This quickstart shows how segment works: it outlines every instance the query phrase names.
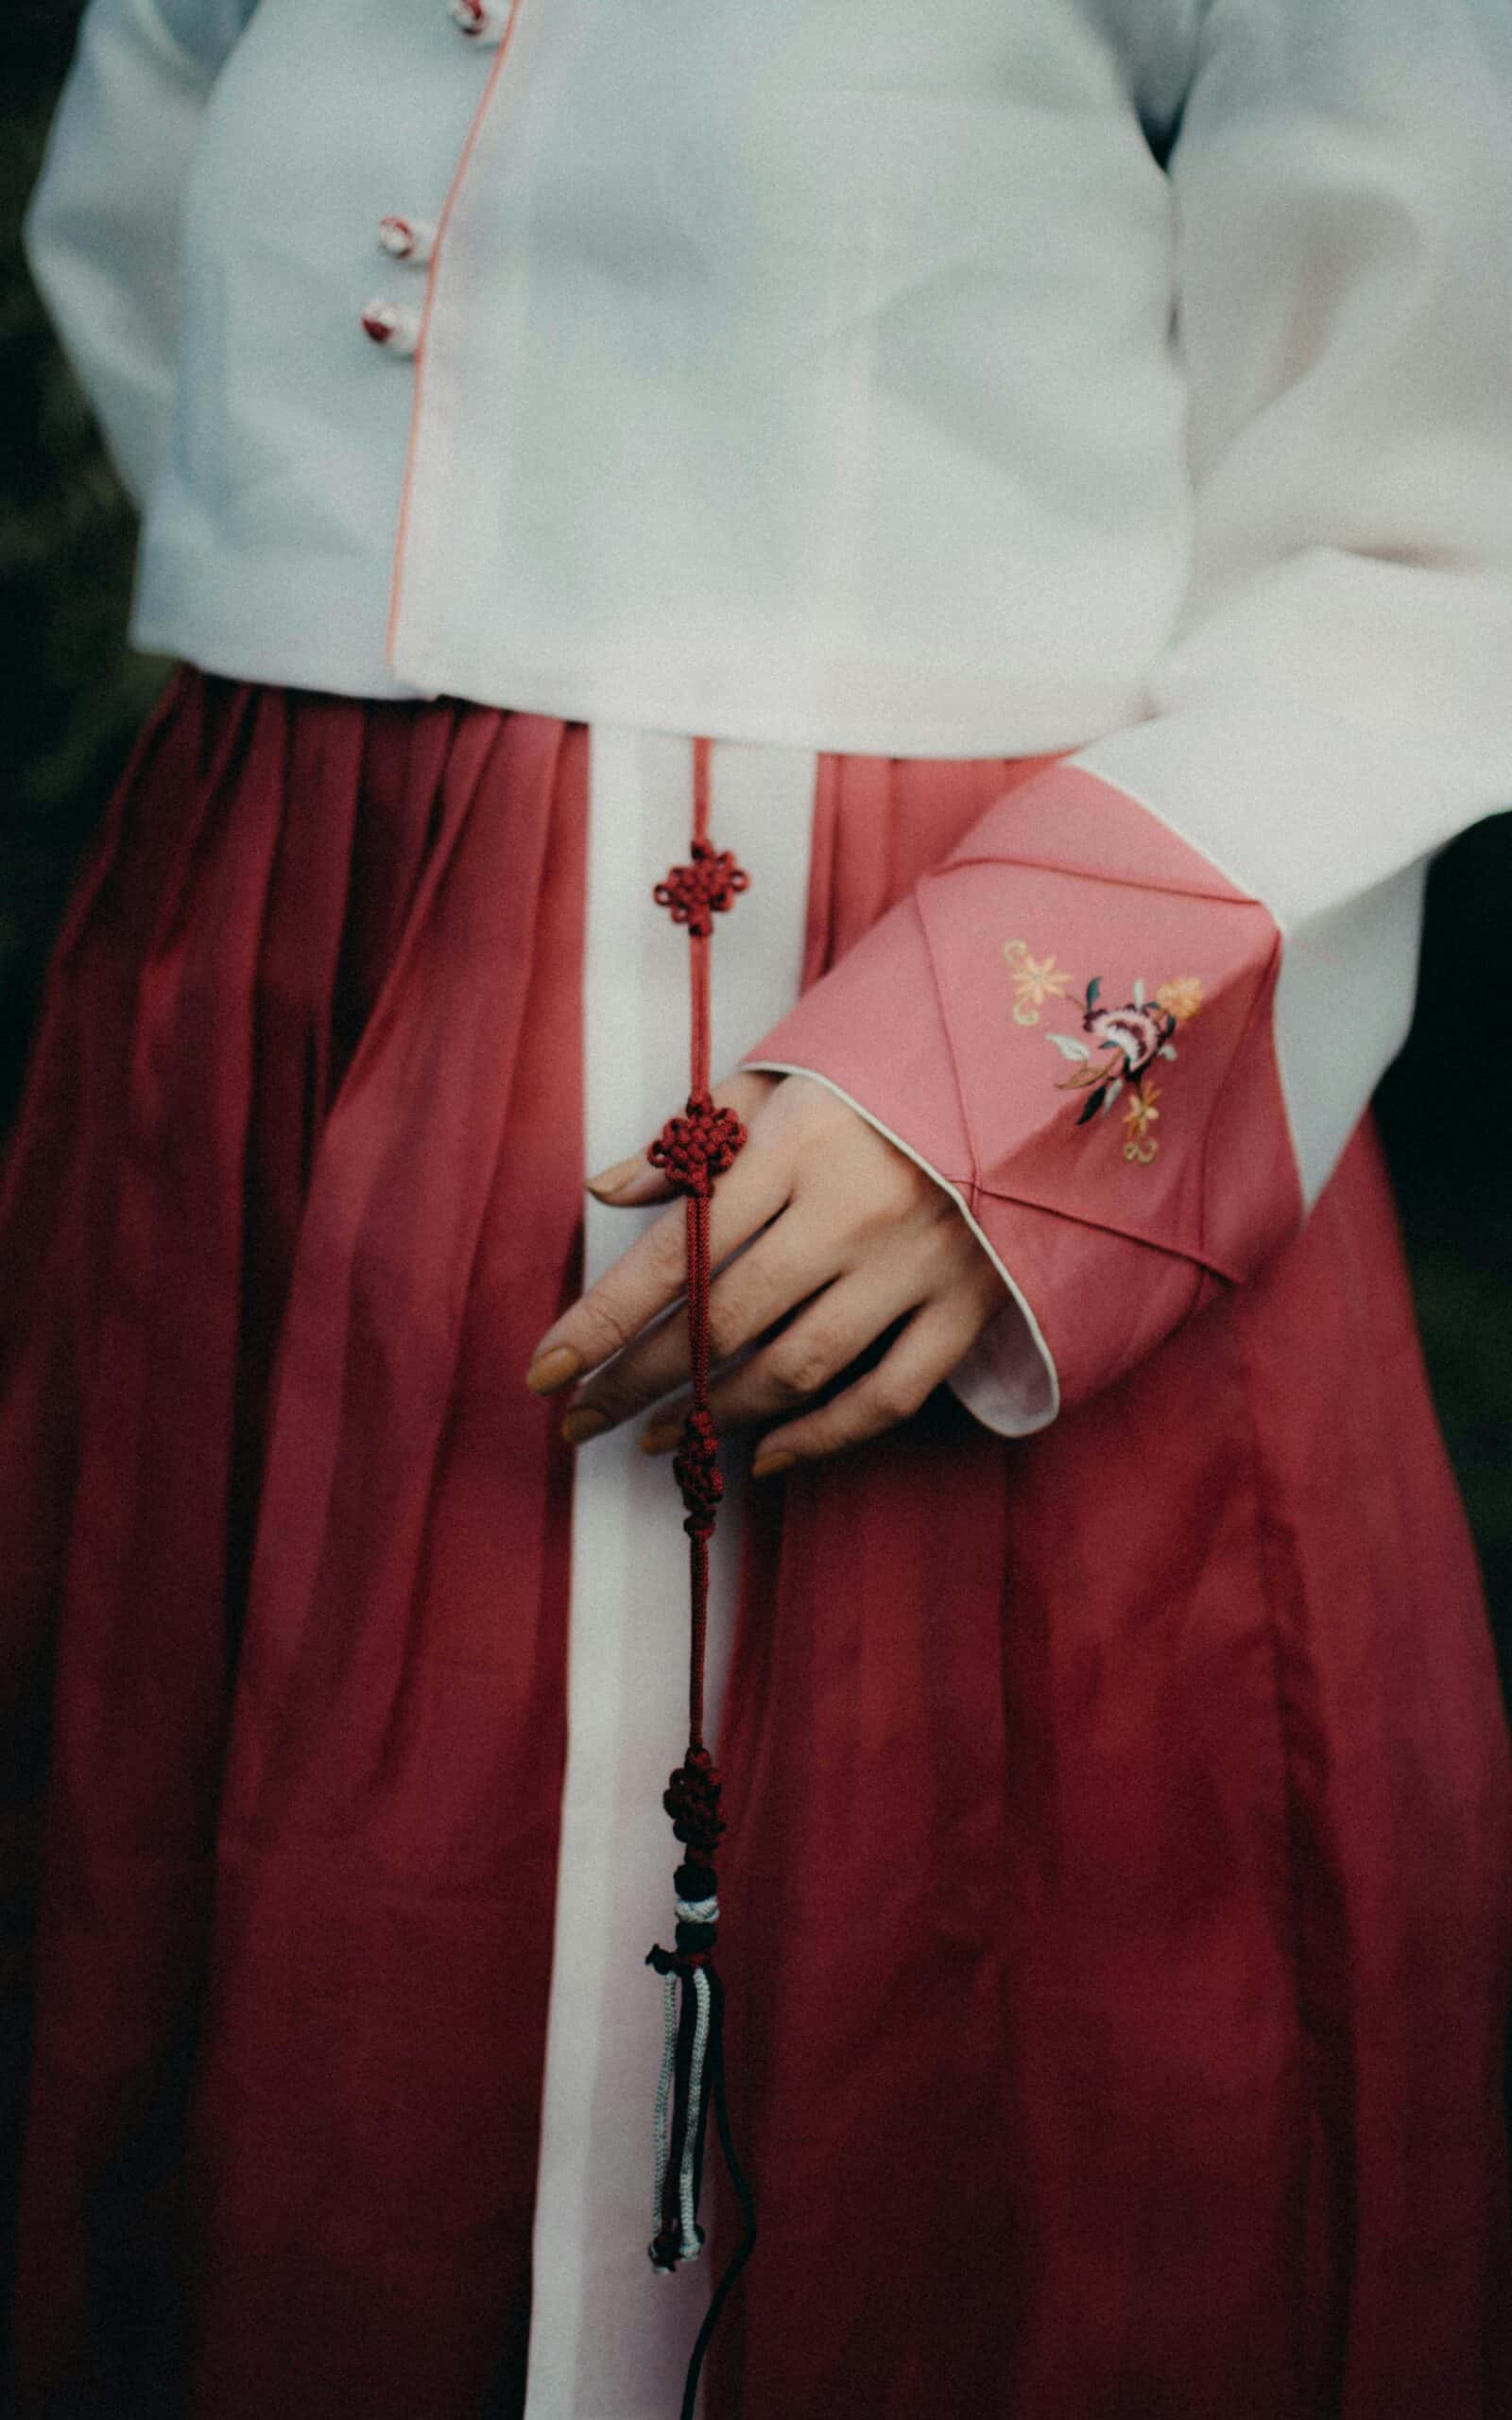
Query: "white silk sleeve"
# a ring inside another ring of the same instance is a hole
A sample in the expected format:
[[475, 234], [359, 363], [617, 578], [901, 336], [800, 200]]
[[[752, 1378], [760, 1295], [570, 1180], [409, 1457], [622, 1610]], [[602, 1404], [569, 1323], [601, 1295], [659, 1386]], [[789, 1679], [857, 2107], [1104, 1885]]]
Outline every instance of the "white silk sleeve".
[[90, 400], [123, 483], [140, 508], [150, 490], [164, 441], [175, 372], [180, 209], [204, 105], [219, 70], [251, 12], [255, 0], [90, 0], [22, 232], [27, 263], [65, 351]]
[[1512, 803], [1512, 7], [1491, 0], [1211, 0], [1170, 169], [1177, 212], [1177, 331], [1188, 379], [1194, 567], [1180, 624], [1148, 678], [1149, 718], [1099, 739], [1069, 761], [1128, 792], [1271, 911], [1284, 946], [1275, 1009], [1276, 1046], [1305, 1200], [1314, 1200], [1412, 1018], [1423, 877], [1432, 853], [1474, 821]]
[[[1175, 208], [1174, 332], [1187, 379], [1192, 567], [1181, 612], [1146, 674], [1144, 715], [1066, 756], [1005, 799], [747, 1057], [826, 1080], [963, 1201], [1005, 1282], [1005, 1305], [950, 1383], [986, 1426], [1022, 1435], [1112, 1381], [1295, 1231], [1330, 1175], [1413, 1013], [1423, 879], [1434, 852], [1512, 797], [1512, 6], [1498, 0], [1209, 0], [1169, 165]], [[1194, 1022], [1162, 1050], [1180, 1063], [1131, 1094], [1138, 1060], [1086, 1059], [1149, 1022], [1144, 977]], [[1101, 1082], [1071, 1133], [1056, 1130], [1023, 1051], [1054, 1019], [1073, 1082]], [[1084, 1118], [1116, 1099], [1128, 1175]], [[1017, 1025], [998, 943], [1011, 950]]]

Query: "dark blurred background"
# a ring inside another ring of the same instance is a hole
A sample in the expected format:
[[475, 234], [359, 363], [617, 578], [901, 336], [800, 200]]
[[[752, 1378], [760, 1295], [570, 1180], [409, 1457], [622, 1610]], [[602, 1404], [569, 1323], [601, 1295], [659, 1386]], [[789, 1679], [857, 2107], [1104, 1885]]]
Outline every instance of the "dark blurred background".
[[[21, 263], [16, 233], [74, 37], [80, 0], [8, 0], [0, 94], [0, 630], [4, 633], [0, 770], [0, 1132], [14, 1106], [48, 947], [77, 867], [134, 732], [167, 667], [129, 653], [123, 644], [135, 528], [81, 402], [54, 347]], [[1378, 1103], [1395, 1172], [1435, 1396], [1481, 1550], [1506, 1681], [1512, 1668], [1512, 1084], [1504, 1100], [1498, 1072], [1512, 970], [1512, 816], [1502, 815], [1466, 837], [1439, 861], [1434, 875], [1418, 1011], [1410, 1044], [1383, 1085]], [[1298, 1339], [1297, 1384], [1306, 1385], [1306, 1339]]]

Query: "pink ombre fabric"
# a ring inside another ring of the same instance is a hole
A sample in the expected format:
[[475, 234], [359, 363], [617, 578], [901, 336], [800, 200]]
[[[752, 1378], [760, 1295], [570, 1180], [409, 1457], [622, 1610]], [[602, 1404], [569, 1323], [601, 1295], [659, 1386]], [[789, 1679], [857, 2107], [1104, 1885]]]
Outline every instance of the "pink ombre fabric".
[[577, 1042], [587, 734], [552, 721], [286, 695], [183, 674], [146, 737], [56, 955], [0, 1216], [6, 1360], [0, 1385], [0, 1503], [24, 1582], [6, 1601], [7, 1711], [26, 1730], [52, 1679], [13, 2345], [26, 2411], [178, 2409], [206, 2416], [464, 2414], [518, 2369], [524, 2341], [561, 1775], [571, 1459], [520, 1383], [533, 1340], [576, 1290], [582, 1168]]
[[[528, 1348], [577, 1285], [585, 731], [449, 703], [370, 707], [182, 675], [146, 735], [58, 947], [0, 1210], [0, 1510], [9, 1546], [1, 1668], [17, 1772], [6, 1876], [31, 1926], [34, 2051], [25, 2105], [14, 2352], [23, 2413], [194, 2420], [493, 2420], [521, 2411], [560, 1785], [573, 1475], [554, 1420], [519, 1384]], [[710, 2357], [711, 2420], [1493, 2420], [1512, 2395], [1502, 2045], [1512, 1935], [1507, 1738], [1469, 1545], [1432, 1417], [1380, 1158], [1363, 1130], [1305, 1228], [1139, 1366], [1024, 1445], [987, 1432], [942, 1388], [914, 1421], [866, 1449], [750, 1492], [741, 1614], [720, 1750], [732, 1824], [721, 1863], [733, 2118], [761, 2204], [761, 2241]], [[813, 983], [955, 847], [1021, 768], [819, 760], [805, 982]], [[1044, 1271], [1074, 1288], [1089, 1225], [1038, 1210]], [[1145, 905], [1119, 874], [1101, 963]], [[1140, 1265], [1187, 1261], [1120, 1236]]]

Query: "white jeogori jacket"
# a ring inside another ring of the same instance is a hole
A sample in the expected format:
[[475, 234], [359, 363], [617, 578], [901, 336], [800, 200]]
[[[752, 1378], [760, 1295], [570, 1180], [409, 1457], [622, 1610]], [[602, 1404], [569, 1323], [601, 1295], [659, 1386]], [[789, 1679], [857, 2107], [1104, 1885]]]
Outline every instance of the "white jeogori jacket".
[[[1224, 1279], [1240, 1276], [1322, 1184], [1410, 1015], [1423, 866], [1443, 839], [1512, 800], [1512, 7], [1482, 0], [93, 0], [26, 230], [30, 261], [146, 519], [134, 635], [216, 671], [375, 697], [428, 694], [742, 742], [960, 758], [1070, 752], [1022, 821], [993, 824], [993, 916], [1011, 915], [1018, 848], [1044, 873], [1067, 780], [1080, 977], [1125, 1000], [1144, 956], [1175, 978], [1202, 976], [1200, 930], [1154, 931], [1132, 814], [1260, 914], [1245, 964], [1214, 944], [1212, 978], [1267, 1028], [1280, 1069], [1284, 1168], [1219, 1115], [1237, 1043], [1215, 1015], [1181, 1038], [1189, 1116], [1166, 1115], [1159, 1180], [1136, 1157], [1093, 1185], [1086, 1132], [1062, 1144], [1052, 1085], [1025, 1165], [995, 1107], [912, 1133], [910, 1102], [799, 1023], [757, 1059], [825, 1072], [943, 1176], [999, 1256], [994, 1204], [1076, 1218]], [[996, 993], [938, 1003], [942, 1057], [990, 1083], [1009, 939], [1037, 965], [1061, 925], [1046, 890], [1035, 932], [997, 935]], [[923, 925], [969, 952], [965, 872]], [[1002, 1425], [1035, 1426], [1054, 1409], [1055, 1371], [1041, 1334], [1049, 1392]], [[1037, 1074], [1021, 1073], [1014, 1115], [1034, 1125]], [[1225, 1204], [1246, 1183], [1258, 1202], [1247, 1228]]]

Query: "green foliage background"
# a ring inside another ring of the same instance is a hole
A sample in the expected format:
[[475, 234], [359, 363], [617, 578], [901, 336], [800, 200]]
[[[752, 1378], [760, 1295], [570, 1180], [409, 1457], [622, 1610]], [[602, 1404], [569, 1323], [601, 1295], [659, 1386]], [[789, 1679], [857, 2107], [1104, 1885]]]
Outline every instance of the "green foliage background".
[[[46, 956], [74, 873], [134, 731], [166, 669], [124, 648], [135, 528], [80, 398], [52, 341], [21, 261], [16, 233], [74, 37], [79, 0], [7, 0], [5, 86], [0, 91], [0, 1125], [14, 1104]], [[1512, 816], [1502, 816], [1467, 837], [1435, 869], [1418, 1016], [1408, 1047], [1383, 1086], [1379, 1103], [1400, 1200], [1435, 1392], [1481, 1550], [1506, 1669], [1512, 1646], [1512, 1163], [1504, 1062], [1512, 931]], [[1307, 1339], [1297, 1339], [1297, 1384], [1307, 1384]]]

